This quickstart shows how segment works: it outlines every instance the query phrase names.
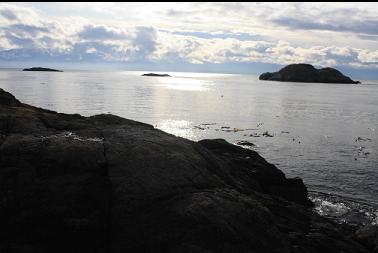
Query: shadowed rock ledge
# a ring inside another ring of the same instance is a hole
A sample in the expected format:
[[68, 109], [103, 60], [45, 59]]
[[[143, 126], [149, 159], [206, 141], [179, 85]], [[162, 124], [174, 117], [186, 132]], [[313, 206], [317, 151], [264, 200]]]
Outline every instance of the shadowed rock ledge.
[[111, 115], [99, 115], [88, 117], [58, 113], [20, 103], [14, 96], [0, 88], [0, 252], [186, 252], [323, 252], [370, 252], [354, 238], [352, 232], [318, 215], [311, 210], [306, 188], [301, 179], [287, 179], [283, 173], [255, 152], [228, 143], [220, 139], [194, 142], [168, 134], [149, 125]]
[[326, 83], [346, 83], [357, 84], [361, 82], [357, 81], [354, 81], [348, 77], [343, 75], [341, 72], [333, 68], [329, 68], [315, 69], [312, 65], [308, 64], [291, 64], [276, 72], [267, 72], [260, 75], [259, 78], [261, 80], [280, 81], [293, 82], [303, 82]]

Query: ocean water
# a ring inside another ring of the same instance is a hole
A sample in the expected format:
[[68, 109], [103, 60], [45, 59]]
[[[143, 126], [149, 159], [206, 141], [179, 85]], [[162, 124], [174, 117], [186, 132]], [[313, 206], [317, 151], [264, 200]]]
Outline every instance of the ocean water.
[[[350, 210], [357, 210], [373, 222], [377, 222], [378, 208], [378, 81], [362, 80], [362, 85], [282, 82], [259, 81], [256, 75], [244, 75], [168, 72], [173, 77], [141, 77], [142, 72], [116, 71], [23, 72], [18, 69], [1, 69], [0, 74], [0, 87], [12, 93], [21, 101], [32, 105], [66, 113], [77, 113], [86, 116], [102, 113], [110, 113], [150, 124], [169, 133], [196, 141], [205, 138], [222, 138], [233, 143], [243, 140], [250, 141], [256, 145], [252, 148], [284, 172], [289, 177], [301, 177], [307, 186], [320, 213], [334, 215], [338, 213], [343, 217], [350, 216]], [[265, 131], [272, 137], [263, 135]]]

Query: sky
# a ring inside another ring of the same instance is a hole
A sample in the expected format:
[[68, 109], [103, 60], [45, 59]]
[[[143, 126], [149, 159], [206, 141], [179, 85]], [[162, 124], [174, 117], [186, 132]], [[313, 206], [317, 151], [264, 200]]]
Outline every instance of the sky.
[[256, 73], [276, 70], [281, 66], [293, 63], [308, 63], [318, 67], [336, 67], [349, 73], [378, 79], [378, 3], [336, 3], [216, 3], [97, 3], [0, 3], [0, 67], [29, 67], [33, 64], [71, 68], [108, 68], [138, 70], [189, 71], [236, 73]]

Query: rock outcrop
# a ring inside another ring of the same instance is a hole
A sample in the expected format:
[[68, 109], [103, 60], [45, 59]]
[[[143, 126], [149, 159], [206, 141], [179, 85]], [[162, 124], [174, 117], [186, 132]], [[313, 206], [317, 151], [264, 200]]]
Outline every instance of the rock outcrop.
[[261, 80], [280, 81], [295, 82], [303, 82], [326, 83], [349, 83], [354, 84], [361, 83], [358, 81], [354, 81], [348, 77], [343, 75], [341, 72], [333, 68], [329, 68], [315, 69], [312, 65], [308, 64], [292, 64], [283, 68], [277, 72], [267, 72], [260, 75], [259, 78]]
[[169, 77], [171, 76], [167, 74], [163, 74], [151, 73], [145, 73], [147, 74], [143, 74], [142, 76], [146, 76], [159, 77]]
[[31, 67], [33, 68], [27, 68], [22, 70], [25, 71], [40, 71], [55, 72], [63, 72], [62, 70], [58, 70], [49, 68], [37, 67]]
[[369, 251], [338, 225], [320, 216], [311, 210], [306, 188], [301, 179], [287, 179], [283, 173], [255, 152], [228, 143], [220, 139], [195, 142], [173, 136], [146, 124], [106, 114], [87, 117], [59, 113], [20, 103], [11, 94], [0, 90], [0, 252], [79, 252], [83, 253], [126, 252], [300, 252], [340, 252], [361, 253]]

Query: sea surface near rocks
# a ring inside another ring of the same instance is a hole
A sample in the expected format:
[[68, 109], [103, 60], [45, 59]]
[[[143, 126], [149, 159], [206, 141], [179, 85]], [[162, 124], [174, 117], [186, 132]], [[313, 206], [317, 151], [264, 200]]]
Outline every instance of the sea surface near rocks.
[[172, 134], [194, 140], [209, 138], [223, 138], [230, 142], [248, 141], [256, 145], [247, 147], [257, 151], [270, 162], [276, 165], [289, 177], [300, 176], [307, 185], [319, 211], [332, 216], [344, 211], [349, 212], [342, 217], [356, 218], [351, 213], [362, 206], [367, 205], [364, 217], [376, 223], [378, 200], [378, 137], [378, 81], [362, 81], [362, 85], [346, 84], [299, 83], [264, 82], [259, 80], [257, 76], [220, 74], [164, 72], [173, 76], [167, 79], [153, 79], [140, 76], [147, 71], [136, 72], [120, 71], [109, 72], [99, 71], [71, 71], [65, 70], [64, 74], [49, 72], [23, 72], [19, 69], [1, 69], [0, 74], [0, 87], [10, 92], [23, 102], [36, 106], [67, 113], [77, 113], [86, 116], [102, 113], [111, 113], [123, 117], [147, 123]]

